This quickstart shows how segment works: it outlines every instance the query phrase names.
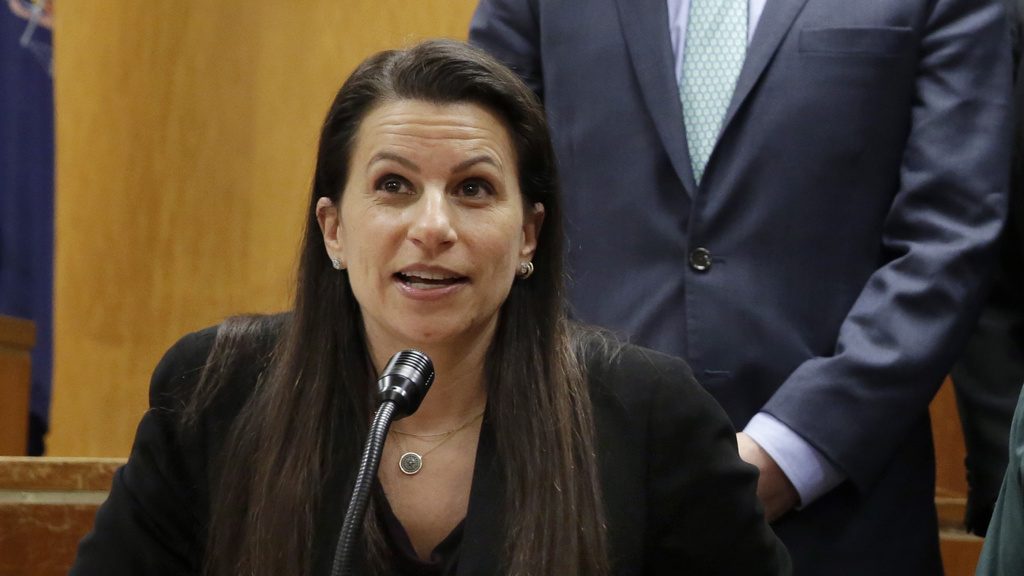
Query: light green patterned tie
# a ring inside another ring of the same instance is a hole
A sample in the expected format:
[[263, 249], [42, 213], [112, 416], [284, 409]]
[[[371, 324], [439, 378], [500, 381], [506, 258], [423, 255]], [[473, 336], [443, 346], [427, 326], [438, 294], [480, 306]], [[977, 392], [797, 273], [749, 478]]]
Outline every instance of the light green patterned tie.
[[681, 93], [687, 139], [695, 178], [700, 183], [707, 163], [718, 137], [723, 119], [734, 90], [744, 60], [747, 42], [747, 0], [692, 0], [687, 25]]

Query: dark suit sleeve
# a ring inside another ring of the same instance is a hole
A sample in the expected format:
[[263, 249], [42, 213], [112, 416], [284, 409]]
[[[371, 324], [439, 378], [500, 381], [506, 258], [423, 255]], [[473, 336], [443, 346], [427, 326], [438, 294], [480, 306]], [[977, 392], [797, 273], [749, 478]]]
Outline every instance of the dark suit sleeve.
[[899, 187], [883, 225], [880, 267], [871, 275], [841, 326], [833, 355], [806, 361], [793, 372], [763, 407], [834, 461], [862, 489], [867, 489], [883, 470], [912, 427], [920, 423], [929, 402], [962, 347], [976, 317], [992, 258], [991, 252], [1006, 213], [1010, 140], [1010, 48], [1001, 7], [993, 1], [941, 0], [934, 2], [920, 33], [911, 124], [902, 159]]
[[167, 352], [154, 372], [150, 393], [150, 408], [142, 418], [128, 462], [115, 475], [109, 497], [98, 511], [93, 529], [80, 544], [77, 558], [70, 574], [74, 576], [159, 575], [200, 574], [202, 541], [204, 537], [205, 478], [200, 463], [204, 458], [182, 438], [177, 425], [184, 399], [197, 381], [213, 338], [212, 329], [185, 337]]
[[535, 0], [482, 0], [479, 4], [470, 25], [469, 38], [470, 43], [485, 50], [516, 72], [533, 91], [543, 100], [543, 79], [541, 61], [541, 42]]
[[634, 383], [645, 381], [654, 382], [655, 387], [649, 403], [647, 447], [649, 468], [647, 474], [649, 516], [646, 540], [645, 573], [653, 575], [688, 574], [772, 575], [792, 573], [789, 555], [765, 520], [756, 495], [757, 471], [738, 457], [734, 431], [724, 411], [696, 381], [685, 362], [651, 352], [644, 352], [639, 362], [624, 361], [626, 381]]

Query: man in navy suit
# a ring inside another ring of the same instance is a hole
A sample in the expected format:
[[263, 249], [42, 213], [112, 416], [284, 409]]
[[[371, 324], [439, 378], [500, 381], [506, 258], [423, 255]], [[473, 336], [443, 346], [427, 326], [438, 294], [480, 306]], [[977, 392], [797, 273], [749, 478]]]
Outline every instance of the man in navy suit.
[[[698, 377], [725, 407], [737, 428], [740, 453], [762, 470], [759, 493], [777, 532], [792, 551], [797, 574], [941, 574], [934, 503], [934, 466], [927, 406], [974, 323], [1005, 212], [1009, 153], [1010, 57], [1003, 13], [996, 0], [482, 0], [473, 21], [469, 38], [515, 69], [545, 101], [565, 184], [572, 273], [571, 298], [578, 318], [617, 329], [639, 343], [688, 358]], [[724, 84], [729, 88], [725, 100], [714, 98]]]

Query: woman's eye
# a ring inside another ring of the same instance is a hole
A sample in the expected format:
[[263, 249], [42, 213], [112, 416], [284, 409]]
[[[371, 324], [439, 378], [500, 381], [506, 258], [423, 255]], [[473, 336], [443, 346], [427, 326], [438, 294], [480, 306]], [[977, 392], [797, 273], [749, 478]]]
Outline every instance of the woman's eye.
[[377, 189], [390, 194], [410, 194], [411, 188], [404, 179], [396, 176], [386, 176], [378, 181], [376, 187]]
[[493, 192], [489, 185], [484, 182], [477, 180], [471, 180], [461, 183], [458, 191], [461, 196], [469, 198], [478, 198], [489, 195]]

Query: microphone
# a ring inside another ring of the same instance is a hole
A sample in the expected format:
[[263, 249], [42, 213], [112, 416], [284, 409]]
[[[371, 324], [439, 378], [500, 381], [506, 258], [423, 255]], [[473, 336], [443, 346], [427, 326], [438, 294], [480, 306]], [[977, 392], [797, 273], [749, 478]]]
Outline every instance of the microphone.
[[408, 348], [393, 355], [382, 372], [377, 384], [379, 405], [368, 434], [355, 484], [338, 541], [332, 567], [332, 576], [348, 576], [351, 571], [352, 550], [363, 522], [373, 479], [377, 473], [383, 447], [391, 422], [413, 414], [418, 408], [433, 382], [435, 374], [432, 362], [424, 353]]
[[414, 413], [418, 408], [433, 382], [435, 374], [431, 360], [424, 353], [411, 349], [398, 352], [389, 360], [378, 381], [378, 402], [394, 402], [396, 407], [393, 420], [398, 420]]

